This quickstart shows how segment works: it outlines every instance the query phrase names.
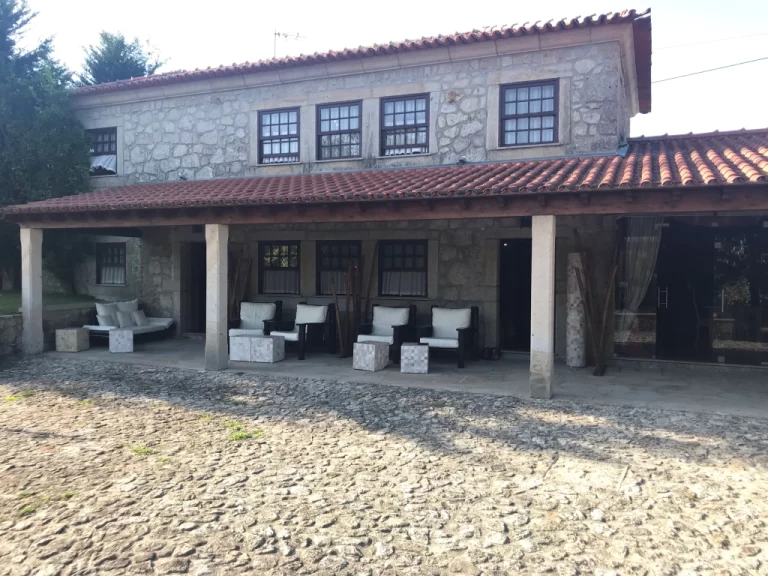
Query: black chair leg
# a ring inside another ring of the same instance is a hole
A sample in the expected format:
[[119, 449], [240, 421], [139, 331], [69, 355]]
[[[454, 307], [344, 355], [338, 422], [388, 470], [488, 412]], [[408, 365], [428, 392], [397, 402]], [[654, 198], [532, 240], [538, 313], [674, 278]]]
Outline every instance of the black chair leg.
[[306, 325], [300, 325], [299, 328], [298, 351], [298, 360], [305, 360], [306, 331]]

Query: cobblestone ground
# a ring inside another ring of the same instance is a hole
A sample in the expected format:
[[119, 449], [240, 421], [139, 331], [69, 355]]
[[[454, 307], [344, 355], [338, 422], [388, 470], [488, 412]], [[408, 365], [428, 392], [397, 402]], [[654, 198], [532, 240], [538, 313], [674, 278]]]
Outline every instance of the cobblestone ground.
[[768, 421], [560, 402], [530, 402], [513, 399], [299, 379], [276, 379], [231, 373], [211, 374], [49, 358], [0, 364], [0, 575], [70, 575], [135, 573], [392, 575], [425, 574], [768, 574]]

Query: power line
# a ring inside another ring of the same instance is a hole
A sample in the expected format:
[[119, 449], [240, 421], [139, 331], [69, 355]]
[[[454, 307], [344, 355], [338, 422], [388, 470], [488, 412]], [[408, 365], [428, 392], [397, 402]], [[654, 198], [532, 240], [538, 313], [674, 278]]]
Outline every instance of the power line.
[[743, 65], [765, 60], [768, 60], [768, 56], [752, 60], [736, 63], [714, 68], [690, 73], [678, 76], [667, 78], [660, 80], [653, 81], [652, 84], [660, 83], [702, 74], [706, 73]]
[[760, 33], [749, 35], [724, 38], [709, 40], [698, 42], [683, 44], [666, 46], [655, 48], [656, 51], [684, 47], [702, 45], [720, 42], [733, 40], [750, 38], [764, 36], [768, 35], [768, 31], [767, 33]]

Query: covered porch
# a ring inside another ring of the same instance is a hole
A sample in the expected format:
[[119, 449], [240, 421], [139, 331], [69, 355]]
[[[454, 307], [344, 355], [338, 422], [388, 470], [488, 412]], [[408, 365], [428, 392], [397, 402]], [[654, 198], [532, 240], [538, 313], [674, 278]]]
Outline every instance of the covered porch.
[[[761, 260], [768, 230], [768, 167], [755, 151], [760, 141], [738, 133], [708, 137], [676, 137], [633, 141], [627, 155], [327, 174], [137, 184], [10, 208], [5, 214], [21, 225], [24, 350], [31, 354], [43, 352], [41, 308], [43, 230], [64, 229], [118, 234], [121, 229], [140, 230], [143, 268], [138, 296], [155, 314], [175, 319], [179, 337], [192, 331], [204, 335], [204, 352], [196, 351], [206, 371], [229, 369], [228, 325], [232, 315], [230, 252], [248, 254], [253, 263], [245, 299], [258, 302], [283, 301], [289, 321], [299, 302], [328, 303], [322, 246], [341, 242], [358, 247], [363, 277], [374, 278], [364, 317], [370, 318], [370, 305], [416, 306], [419, 325], [429, 321], [432, 306], [480, 309], [478, 351], [526, 351], [515, 363], [483, 361], [469, 364], [482, 372], [518, 374], [522, 369], [529, 396], [550, 399], [556, 376], [556, 359], [566, 357], [569, 313], [581, 306], [568, 299], [568, 260], [573, 252], [588, 254], [596, 314], [608, 328], [600, 342], [607, 354], [651, 361], [661, 358], [689, 361], [737, 363], [749, 347], [751, 362], [761, 365], [764, 341], [765, 263]], [[662, 262], [675, 273], [684, 269], [675, 263], [696, 257], [701, 244], [665, 243], [661, 237], [688, 224], [711, 230], [727, 226], [730, 235], [700, 234], [710, 245], [707, 265], [697, 269], [702, 279], [693, 286], [685, 273], [672, 274], [668, 284], [652, 284]], [[646, 305], [669, 308], [679, 294], [686, 294], [681, 305], [695, 312], [647, 321]], [[734, 266], [717, 290], [711, 289], [712, 265], [727, 252]], [[411, 258], [417, 271], [399, 277], [397, 290], [387, 286], [398, 257]], [[268, 275], [264, 265], [267, 255], [294, 272]], [[459, 382], [468, 377], [451, 365], [451, 374], [436, 371], [434, 380]], [[712, 295], [720, 297], [720, 321], [701, 325], [703, 314], [716, 313]], [[588, 349], [594, 326], [581, 328], [581, 345]], [[610, 393], [611, 380], [603, 378], [593, 396]], [[646, 219], [639, 232], [626, 220]], [[505, 260], [504, 249], [515, 244], [514, 256]], [[691, 327], [673, 338], [671, 327]], [[663, 337], [687, 347], [664, 346]], [[295, 360], [270, 370], [290, 370]], [[745, 261], [736, 248], [749, 245]], [[750, 242], [736, 245], [744, 230]], [[311, 362], [338, 362], [332, 356]], [[393, 243], [405, 248], [386, 253]], [[195, 319], [190, 302], [198, 303]], [[515, 326], [514, 339], [505, 329]], [[197, 261], [197, 275], [189, 265]]]
[[[765, 384], [765, 371], [760, 369], [727, 369], [720, 366], [664, 363], [641, 366], [630, 363], [614, 367], [603, 377], [595, 377], [590, 368], [572, 369], [557, 361], [554, 374], [553, 395], [554, 400], [572, 400], [616, 406], [629, 406], [712, 414], [723, 414], [765, 418], [768, 404], [768, 388]], [[425, 375], [401, 374], [397, 366], [390, 366], [382, 371], [373, 373], [352, 370], [351, 360], [328, 355], [311, 355], [302, 363], [294, 360], [270, 364], [230, 362], [226, 371], [283, 377], [349, 383], [360, 383], [485, 395], [529, 398], [529, 357], [525, 354], [506, 353], [499, 361], [470, 363], [465, 370], [458, 371], [453, 362], [438, 360], [430, 364], [430, 373]], [[137, 345], [134, 354], [111, 354], [105, 348], [95, 348], [75, 355], [51, 352], [45, 355], [76, 362], [102, 361], [153, 367], [205, 371], [204, 344], [203, 339], [175, 339]]]

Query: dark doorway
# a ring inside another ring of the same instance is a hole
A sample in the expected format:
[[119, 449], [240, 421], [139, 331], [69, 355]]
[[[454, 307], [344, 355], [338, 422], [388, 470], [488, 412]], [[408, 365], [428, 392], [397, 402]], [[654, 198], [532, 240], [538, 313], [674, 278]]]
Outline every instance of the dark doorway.
[[532, 249], [532, 239], [511, 239], [500, 241], [499, 254], [499, 307], [500, 311], [499, 320], [500, 345], [502, 349], [516, 351], [530, 351], [531, 281]]
[[707, 319], [711, 312], [713, 285], [714, 253], [713, 228], [673, 220], [663, 232], [657, 260], [657, 357], [670, 360], [709, 361], [712, 355], [711, 334]]
[[186, 323], [187, 331], [191, 333], [205, 333], [206, 315], [206, 247], [204, 242], [195, 242], [190, 244], [189, 249], [189, 269], [188, 280], [189, 284], [187, 288], [189, 293], [188, 319]]

